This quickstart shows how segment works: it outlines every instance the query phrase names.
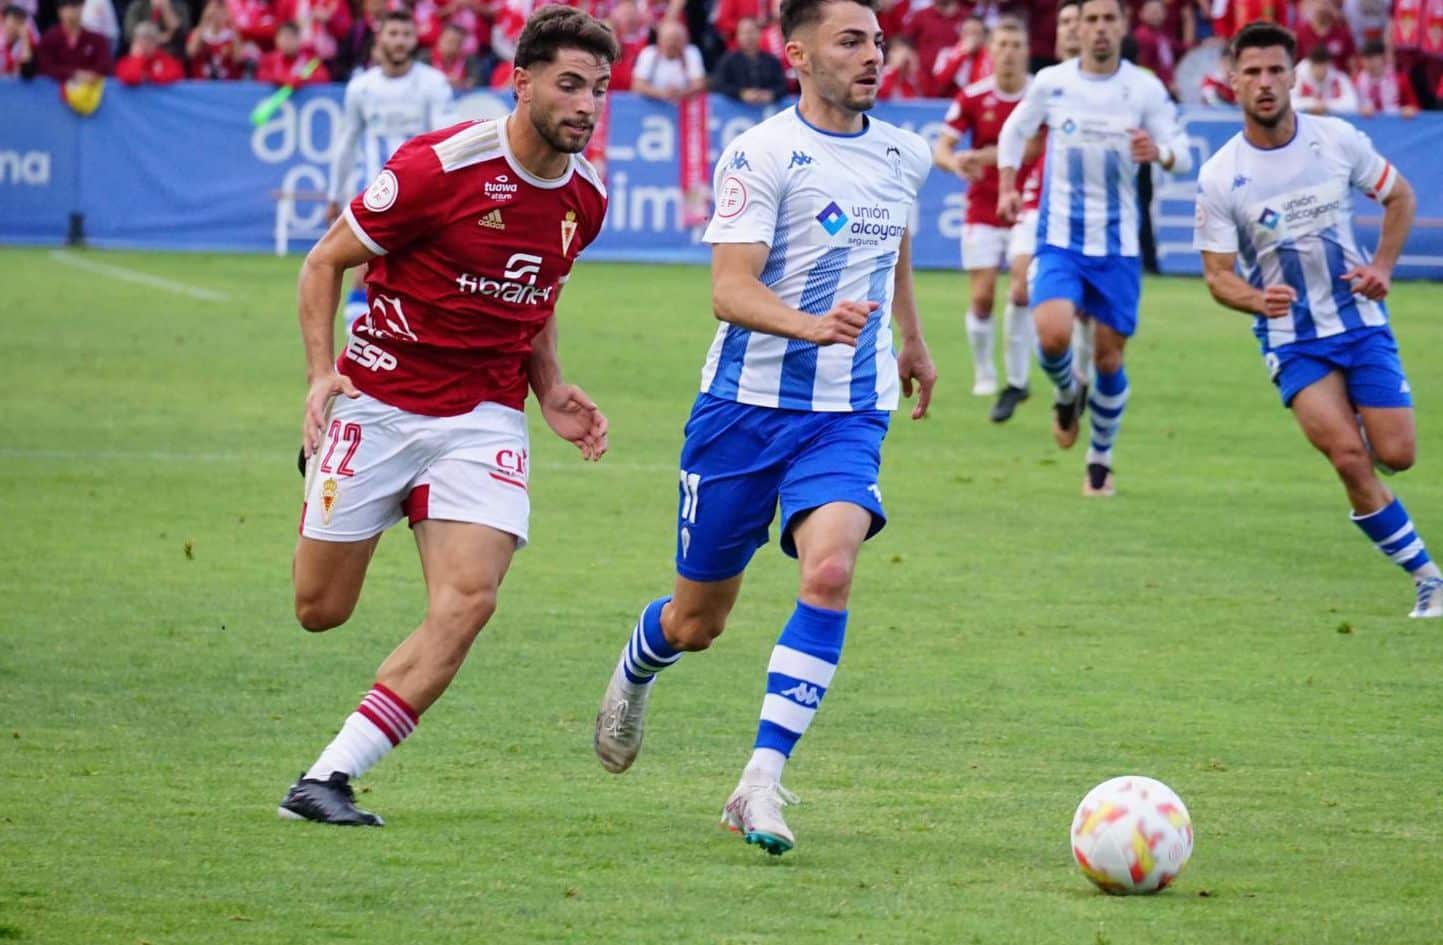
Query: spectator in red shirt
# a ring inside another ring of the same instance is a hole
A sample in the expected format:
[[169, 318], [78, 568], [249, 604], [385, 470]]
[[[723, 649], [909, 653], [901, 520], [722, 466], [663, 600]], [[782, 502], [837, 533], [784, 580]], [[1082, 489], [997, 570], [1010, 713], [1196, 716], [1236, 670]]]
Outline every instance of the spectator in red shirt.
[[233, 80], [241, 78], [243, 73], [243, 54], [240, 39], [231, 24], [229, 11], [222, 0], [209, 0], [202, 11], [199, 26], [190, 33], [186, 43], [186, 54], [190, 67], [189, 76], [195, 79]]
[[278, 20], [295, 22], [300, 30], [301, 45], [328, 63], [334, 62], [337, 57], [340, 44], [348, 35], [351, 24], [351, 14], [349, 4], [346, 0], [278, 0], [275, 9]]
[[279, 22], [272, 0], [226, 0], [232, 21], [246, 47], [247, 57], [253, 58], [274, 48], [275, 38]]
[[176, 56], [182, 54], [184, 41], [191, 27], [191, 11], [185, 0], [131, 0], [124, 13], [123, 32], [127, 43], [135, 43], [135, 31], [141, 23], [150, 23], [155, 27], [158, 44]]
[[879, 24], [889, 42], [894, 37], [899, 37], [903, 35], [911, 11], [910, 0], [879, 0], [877, 14]]
[[115, 77], [126, 85], [137, 86], [144, 84], [168, 85], [185, 77], [181, 62], [160, 46], [160, 31], [154, 23], [143, 21], [135, 26], [132, 34], [130, 52], [119, 60], [115, 69]]
[[606, 20], [618, 42], [620, 49], [620, 56], [612, 67], [610, 91], [630, 91], [632, 84], [632, 77], [637, 59], [643, 49], [649, 44], [649, 29], [644, 19], [644, 9], [634, 0], [616, 0]]
[[1388, 65], [1384, 43], [1379, 40], [1370, 40], [1364, 46], [1360, 54], [1361, 67], [1354, 81], [1359, 100], [1359, 113], [1364, 116], [1379, 115], [1400, 116], [1410, 118], [1416, 116], [1419, 110], [1419, 103], [1410, 81]]
[[965, 5], [959, 0], [936, 0], [931, 6], [915, 11], [909, 19], [904, 33], [916, 53], [922, 75], [926, 77], [930, 76], [939, 54], [944, 50], [958, 42], [963, 22], [970, 13], [970, 5]]
[[0, 20], [0, 78], [30, 77], [34, 70], [34, 51], [31, 44], [28, 13], [22, 6], [11, 5], [4, 8], [3, 16]]
[[458, 93], [465, 92], [477, 86], [480, 76], [480, 64], [476, 57], [467, 55], [464, 49], [467, 31], [455, 22], [446, 24], [433, 49], [423, 52], [422, 59], [444, 74], [453, 90]]
[[330, 82], [329, 73], [323, 64], [318, 65], [309, 76], [302, 78], [301, 74], [310, 61], [317, 59], [314, 53], [301, 47], [299, 27], [293, 22], [287, 21], [278, 27], [275, 37], [275, 49], [260, 58], [255, 79], [259, 81], [295, 87]]
[[715, 27], [730, 52], [738, 48], [737, 32], [740, 19], [751, 19], [764, 31], [772, 18], [773, 7], [772, 0], [717, 0], [712, 19]]
[[1304, 6], [1305, 18], [1298, 25], [1295, 31], [1298, 49], [1312, 50], [1321, 46], [1327, 49], [1334, 68], [1347, 73], [1354, 67], [1357, 52], [1352, 32], [1337, 10], [1333, 0], [1312, 0]]
[[884, 67], [878, 89], [878, 100], [897, 100], [918, 98], [924, 94], [926, 74], [922, 70], [917, 52], [905, 37], [897, 37], [888, 42]]
[[87, 83], [112, 74], [113, 64], [109, 41], [99, 34], [86, 30], [81, 26], [82, 0], [58, 0], [57, 11], [59, 21], [44, 34], [36, 51], [37, 68], [39, 73], [63, 83], [73, 78]]
[[1230, 49], [1225, 45], [1222, 50], [1218, 65], [1202, 79], [1201, 98], [1204, 104], [1218, 106], [1236, 106], [1236, 97], [1231, 84], [1232, 57]]
[[1222, 3], [1214, 3], [1211, 9], [1215, 36], [1230, 38], [1247, 23], [1260, 20], [1274, 22], [1289, 27], [1292, 22], [1289, 0], [1222, 0]]
[[1176, 97], [1175, 77], [1174, 70], [1180, 51], [1166, 27], [1167, 10], [1161, 0], [1145, 0], [1138, 13], [1138, 22], [1133, 31], [1133, 37], [1137, 45], [1136, 64], [1153, 72]]
[[983, 20], [977, 16], [970, 16], [963, 22], [957, 44], [939, 52], [929, 76], [927, 94], [935, 98], [951, 98], [972, 83], [993, 73], [986, 46], [987, 32]]

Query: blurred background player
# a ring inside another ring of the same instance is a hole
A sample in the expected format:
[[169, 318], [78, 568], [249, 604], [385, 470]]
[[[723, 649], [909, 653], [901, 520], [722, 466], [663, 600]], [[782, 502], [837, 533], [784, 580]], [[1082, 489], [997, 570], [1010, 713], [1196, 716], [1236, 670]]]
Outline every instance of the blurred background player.
[[[361, 145], [362, 180], [372, 181], [400, 144], [419, 134], [449, 126], [457, 122], [450, 82], [440, 70], [414, 60], [417, 47], [416, 24], [409, 10], [399, 9], [385, 13], [376, 42], [377, 64], [354, 76], [345, 88], [342, 121], [331, 159], [328, 216], [333, 222], [341, 213], [342, 204], [355, 194], [356, 146]], [[345, 316], [348, 327], [367, 311], [364, 267], [355, 274], [353, 287], [347, 300]]]
[[[1029, 82], [1027, 33], [1019, 20], [1000, 19], [987, 39], [986, 52], [994, 73], [965, 87], [953, 100], [932, 152], [936, 166], [967, 181], [966, 210], [962, 242], [962, 261], [969, 280], [970, 306], [966, 316], [966, 329], [974, 360], [974, 396], [991, 396], [999, 393], [993, 353], [993, 315], [998, 268], [1005, 259], [1011, 276], [1004, 322], [1004, 363], [1006, 383], [989, 415], [994, 422], [1005, 422], [1028, 396], [1028, 377], [1036, 336], [1028, 306], [1026, 273], [1035, 244], [1035, 216], [1025, 212], [1037, 208], [1035, 187], [1019, 221], [1008, 227], [997, 218], [997, 190], [996, 141], [1002, 125], [1019, 102]], [[967, 150], [956, 149], [962, 135], [971, 135]], [[1028, 180], [1033, 165], [1027, 162], [1020, 173]]]
[[[1026, 142], [1045, 124], [1048, 129], [1044, 190], [1040, 209], [1035, 273], [1031, 288], [1039, 340], [1039, 363], [1056, 387], [1053, 430], [1057, 444], [1067, 449], [1077, 440], [1083, 408], [1092, 407], [1092, 433], [1082, 491], [1084, 496], [1110, 496], [1114, 491], [1112, 448], [1129, 394], [1123, 356], [1126, 340], [1135, 332], [1141, 284], [1138, 229], [1137, 166], [1154, 161], [1164, 169], [1185, 172], [1192, 166], [1189, 145], [1167, 91], [1156, 77], [1119, 58], [1127, 21], [1120, 0], [1084, 0], [1080, 4], [1079, 32], [1083, 50], [1080, 58], [1041, 71], [1003, 127], [999, 142], [999, 215], [1004, 222], [1016, 221], [1023, 202], [1016, 185]], [[1089, 401], [1088, 382], [1078, 375], [1071, 347], [1075, 315], [1084, 310], [1094, 318], [1096, 382]]]
[[[296, 615], [307, 631], [325, 631], [350, 618], [381, 533], [405, 516], [413, 527], [427, 590], [426, 618], [378, 668], [374, 685], [313, 765], [292, 786], [279, 807], [281, 817], [345, 825], [381, 825], [381, 818], [355, 807], [351, 784], [412, 732], [421, 714], [443, 694], [494, 610], [498, 588], [516, 551], [526, 544], [529, 514], [525, 400], [530, 388], [549, 427], [594, 461], [606, 451], [606, 418], [580, 389], [561, 380], [554, 306], [577, 256], [600, 232], [606, 209], [606, 193], [594, 169], [581, 158], [602, 106], [617, 45], [605, 25], [576, 9], [548, 5], [530, 18], [517, 45], [514, 80], [517, 106], [503, 119], [467, 123], [418, 137], [401, 147], [363, 194], [356, 197], [308, 256], [299, 279], [300, 318], [309, 379], [302, 433], [309, 464], [299, 540], [293, 564]], [[339, 360], [333, 346], [334, 314], [345, 269], [374, 260], [369, 280], [376, 304], [355, 326]]]
[[[781, 808], [796, 798], [780, 786], [784, 765], [824, 699], [842, 651], [852, 581], [860, 545], [886, 524], [878, 481], [881, 445], [899, 394], [919, 390], [914, 420], [925, 416], [936, 376], [915, 305], [906, 222], [930, 167], [928, 146], [918, 135], [866, 116], [876, 100], [882, 66], [882, 36], [872, 0], [783, 0], [780, 14], [786, 54], [802, 85], [800, 101], [735, 138], [715, 167], [717, 209], [703, 238], [712, 245], [712, 300], [719, 327], [706, 362], [682, 447], [674, 591], [646, 605], [612, 673], [597, 716], [594, 745], [604, 768], [617, 774], [628, 769], [641, 748], [646, 707], [655, 675], [690, 651], [705, 650], [723, 631], [751, 557], [766, 540], [780, 498], [782, 549], [800, 560], [800, 592], [767, 666], [763, 704], [752, 756], [724, 807], [723, 824], [777, 856], [795, 845]], [[900, 353], [893, 355], [893, 324], [901, 331]]]
[[[1410, 389], [1389, 324], [1384, 298], [1413, 221], [1417, 201], [1410, 185], [1373, 147], [1367, 135], [1343, 120], [1301, 114], [1290, 100], [1296, 47], [1291, 33], [1273, 24], [1250, 24], [1233, 37], [1235, 93], [1244, 115], [1244, 130], [1215, 152], [1200, 170], [1196, 236], [1210, 293], [1222, 305], [1256, 316], [1255, 327], [1270, 374], [1307, 439], [1330, 460], [1345, 487], [1355, 523], [1382, 553], [1412, 576], [1417, 590], [1411, 617], [1443, 617], [1443, 580], [1402, 504], [1376, 476], [1374, 460], [1391, 471], [1408, 469], [1415, 461], [1415, 426]], [[1384, 213], [1379, 243], [1372, 258], [1357, 244], [1352, 219], [1352, 190], [1381, 202]], [[1238, 257], [1244, 266], [1241, 277], [1234, 269]]]

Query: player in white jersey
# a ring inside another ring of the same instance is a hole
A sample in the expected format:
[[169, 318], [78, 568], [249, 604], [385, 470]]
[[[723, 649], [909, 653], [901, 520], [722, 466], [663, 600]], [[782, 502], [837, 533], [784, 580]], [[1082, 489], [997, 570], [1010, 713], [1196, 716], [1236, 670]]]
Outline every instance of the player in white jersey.
[[[1064, 449], [1076, 442], [1083, 408], [1092, 408], [1092, 433], [1082, 494], [1102, 497], [1113, 493], [1112, 449], [1128, 396], [1123, 347], [1135, 330], [1141, 282], [1138, 233], [1137, 166], [1152, 161], [1166, 170], [1184, 172], [1192, 166], [1189, 147], [1166, 89], [1154, 75], [1119, 59], [1126, 22], [1121, 0], [1080, 0], [1079, 31], [1084, 53], [1079, 59], [1042, 70], [1004, 126], [999, 141], [999, 217], [1015, 219], [1022, 202], [1015, 183], [1026, 141], [1045, 123], [1048, 133], [1035, 269], [1031, 290], [1039, 341], [1039, 364], [1055, 384], [1054, 437]], [[1089, 398], [1087, 384], [1076, 373], [1071, 348], [1074, 320], [1080, 310], [1094, 318], [1096, 381]]]
[[[603, 765], [616, 774], [629, 768], [639, 751], [653, 676], [688, 652], [706, 649], [723, 630], [750, 558], [765, 543], [780, 499], [782, 549], [800, 560], [800, 593], [767, 667], [765, 696], [752, 756], [725, 807], [722, 824], [776, 855], [795, 844], [780, 808], [794, 798], [780, 784], [783, 766], [825, 696], [841, 652], [856, 560], [862, 543], [885, 525], [878, 479], [881, 445], [900, 394], [919, 390], [913, 419], [925, 416], [936, 375], [916, 310], [906, 224], [931, 163], [929, 149], [920, 136], [866, 116], [875, 102], [882, 63], [882, 37], [872, 0], [782, 0], [780, 18], [787, 58], [802, 84], [799, 103], [737, 137], [722, 154], [715, 171], [716, 210], [704, 237], [713, 246], [712, 303], [720, 325], [707, 359], [682, 448], [674, 591], [646, 605], [611, 676], [597, 719], [594, 745]], [[894, 325], [901, 350], [893, 354]]]
[[[459, 121], [453, 107], [453, 90], [442, 72], [414, 59], [417, 44], [416, 25], [411, 13], [404, 8], [385, 13], [376, 42], [379, 63], [355, 75], [346, 86], [341, 123], [332, 153], [328, 190], [328, 221], [335, 221], [344, 205], [361, 189], [357, 182], [373, 180], [401, 144], [418, 134], [446, 127]], [[366, 312], [365, 267], [358, 268], [354, 285], [346, 304], [346, 321], [349, 325]], [[361, 171], [357, 171], [357, 144], [361, 144]]]
[[[1234, 36], [1232, 85], [1244, 114], [1244, 129], [1213, 155], [1199, 171], [1196, 238], [1211, 295], [1223, 305], [1256, 316], [1255, 328], [1269, 372], [1308, 440], [1331, 461], [1347, 492], [1353, 520], [1378, 548], [1413, 577], [1417, 591], [1412, 617], [1443, 617], [1443, 574], [1430, 558], [1403, 505], [1375, 475], [1374, 461], [1394, 472], [1411, 467], [1415, 458], [1415, 427], [1410, 390], [1388, 322], [1384, 297], [1413, 220], [1417, 200], [1408, 182], [1374, 150], [1366, 134], [1341, 120], [1295, 113], [1289, 94], [1294, 78], [1295, 39], [1286, 29], [1255, 22]], [[1373, 257], [1358, 245], [1352, 225], [1352, 191], [1357, 189], [1384, 206], [1382, 232]]]

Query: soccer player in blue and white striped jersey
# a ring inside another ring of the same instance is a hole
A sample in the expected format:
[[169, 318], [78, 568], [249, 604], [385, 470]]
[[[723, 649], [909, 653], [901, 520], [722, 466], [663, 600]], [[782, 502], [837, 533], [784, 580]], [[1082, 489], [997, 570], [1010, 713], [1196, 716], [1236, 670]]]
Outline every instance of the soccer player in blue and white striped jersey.
[[861, 544], [886, 524], [878, 481], [881, 445], [900, 394], [919, 388], [913, 419], [925, 416], [936, 374], [925, 343], [914, 297], [907, 221], [932, 160], [920, 136], [866, 116], [877, 96], [883, 43], [873, 0], [782, 0], [780, 18], [787, 56], [801, 83], [800, 102], [737, 137], [722, 154], [715, 171], [716, 210], [704, 236], [712, 246], [712, 302], [720, 327], [708, 354], [682, 448], [674, 591], [646, 605], [615, 668], [598, 713], [594, 746], [605, 768], [619, 774], [636, 759], [653, 678], [688, 651], [703, 650], [722, 632], [752, 555], [766, 541], [780, 501], [782, 550], [800, 560], [800, 592], [769, 661], [753, 754], [724, 809], [723, 824], [776, 855], [795, 844], [780, 808], [793, 798], [780, 784], [783, 767], [827, 692], [841, 654], [853, 575]]
[[[1354, 522], [1381, 551], [1413, 577], [1417, 591], [1412, 617], [1443, 617], [1443, 574], [1431, 559], [1406, 510], [1375, 475], [1374, 461], [1395, 472], [1412, 466], [1415, 455], [1415, 427], [1410, 390], [1390, 327], [1384, 299], [1415, 214], [1416, 200], [1410, 185], [1373, 147], [1366, 134], [1340, 119], [1297, 114], [1290, 103], [1296, 49], [1293, 34], [1274, 24], [1253, 23], [1234, 36], [1232, 83], [1244, 116], [1244, 130], [1215, 153], [1200, 170], [1196, 238], [1211, 295], [1223, 305], [1256, 316], [1255, 331], [1273, 379], [1309, 441], [1332, 462], [1348, 494]], [[1352, 225], [1352, 191], [1357, 189], [1384, 206], [1382, 233], [1373, 257], [1358, 245]]]
[[[1039, 343], [1039, 364], [1055, 385], [1054, 435], [1060, 447], [1069, 448], [1076, 440], [1084, 406], [1093, 410], [1092, 431], [1083, 495], [1113, 495], [1112, 449], [1128, 396], [1123, 349], [1136, 328], [1141, 279], [1138, 232], [1137, 168], [1143, 162], [1155, 162], [1165, 170], [1183, 172], [1191, 168], [1191, 152], [1165, 87], [1154, 75], [1119, 59], [1127, 22], [1121, 0], [1068, 0], [1063, 5], [1080, 7], [1081, 57], [1038, 72], [1025, 97], [1003, 126], [998, 147], [1000, 217], [1014, 219], [1021, 205], [1015, 179], [1027, 141], [1045, 124], [1047, 132], [1043, 189], [1031, 293]], [[1082, 311], [1093, 316], [1096, 378], [1091, 396], [1072, 359], [1073, 320]]]

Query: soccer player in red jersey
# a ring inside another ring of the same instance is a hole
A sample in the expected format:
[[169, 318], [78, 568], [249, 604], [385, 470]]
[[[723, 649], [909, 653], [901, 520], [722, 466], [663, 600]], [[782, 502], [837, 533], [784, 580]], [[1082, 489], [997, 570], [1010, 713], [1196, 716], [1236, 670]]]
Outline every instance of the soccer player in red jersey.
[[[296, 615], [307, 631], [325, 631], [349, 619], [381, 532], [406, 515], [414, 531], [427, 586], [428, 608], [421, 625], [380, 665], [374, 685], [317, 760], [290, 789], [279, 808], [281, 817], [337, 824], [379, 826], [382, 819], [355, 806], [351, 783], [400, 743], [448, 686], [495, 607], [497, 590], [516, 550], [527, 542], [528, 426], [522, 409], [529, 387], [551, 429], [594, 461], [607, 451], [607, 419], [580, 388], [562, 381], [554, 316], [555, 302], [577, 256], [599, 233], [608, 203], [596, 171], [581, 157], [604, 101], [617, 46], [609, 28], [577, 9], [550, 5], [533, 15], [522, 32], [514, 60], [515, 109], [505, 118], [458, 125], [414, 138], [400, 148], [364, 193], [356, 197], [305, 260], [299, 282], [300, 320], [309, 376], [302, 431], [307, 465], [305, 500], [293, 570]], [[339, 360], [334, 356], [333, 321], [344, 271], [369, 262], [369, 312], [356, 322]]]
[[[1004, 357], [1007, 382], [991, 412], [993, 422], [1005, 422], [1028, 395], [1028, 373], [1036, 341], [1028, 305], [1026, 273], [1035, 245], [1035, 222], [1023, 216], [1014, 227], [1002, 223], [997, 216], [997, 186], [996, 145], [1000, 129], [1027, 89], [1028, 37], [1024, 26], [1015, 19], [1002, 19], [996, 24], [988, 41], [988, 54], [995, 73], [966, 87], [955, 97], [935, 144], [933, 156], [936, 166], [967, 180], [966, 209], [962, 243], [963, 265], [969, 276], [971, 304], [965, 321], [974, 359], [974, 395], [989, 396], [999, 393], [993, 355], [993, 308], [998, 270], [1005, 257], [1012, 275], [1005, 318], [1006, 347]], [[971, 133], [970, 147], [956, 150], [962, 135]], [[1036, 216], [1037, 196], [1035, 187], [1028, 205]], [[1022, 179], [1027, 180], [1031, 167], [1021, 170]]]

